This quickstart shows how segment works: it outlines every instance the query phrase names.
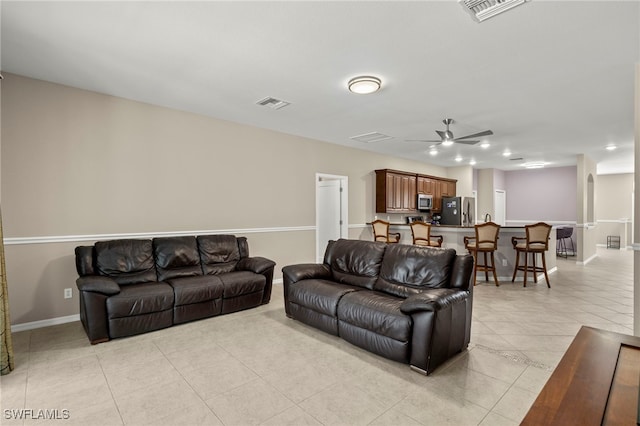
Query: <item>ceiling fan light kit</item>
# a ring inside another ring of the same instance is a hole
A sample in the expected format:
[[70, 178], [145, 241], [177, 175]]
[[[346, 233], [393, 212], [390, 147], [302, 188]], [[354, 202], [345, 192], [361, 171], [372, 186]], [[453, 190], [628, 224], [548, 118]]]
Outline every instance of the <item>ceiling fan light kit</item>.
[[348, 83], [348, 87], [351, 92], [358, 94], [368, 94], [373, 93], [379, 90], [381, 86], [381, 81], [379, 78], [371, 76], [360, 76], [351, 79]]

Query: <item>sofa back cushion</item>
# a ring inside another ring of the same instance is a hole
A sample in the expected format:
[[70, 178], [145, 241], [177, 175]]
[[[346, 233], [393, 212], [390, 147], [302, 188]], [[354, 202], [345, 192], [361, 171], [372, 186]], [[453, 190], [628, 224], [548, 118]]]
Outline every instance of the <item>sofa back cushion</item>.
[[456, 257], [456, 251], [452, 249], [429, 248], [397, 244], [387, 246], [380, 271], [380, 275], [374, 286], [375, 290], [383, 292], [400, 297], [406, 297], [420, 292], [426, 288], [449, 288], [453, 265]]
[[79, 276], [95, 275], [95, 250], [94, 246], [77, 246], [75, 249], [75, 253], [76, 269]]
[[383, 256], [386, 247], [385, 243], [357, 240], [340, 239], [336, 241], [330, 241], [327, 247], [325, 254], [324, 263], [330, 266], [333, 280], [341, 283], [372, 289], [380, 271]]
[[184, 236], [180, 237], [171, 237], [155, 238], [153, 241], [155, 259], [158, 276], [158, 281], [179, 277], [202, 275], [202, 271], [196, 238], [193, 236]]
[[103, 241], [95, 243], [96, 265], [99, 275], [107, 276], [113, 278], [117, 283], [122, 285], [157, 281], [153, 255], [152, 240], [123, 239], [121, 240]]
[[204, 274], [215, 275], [234, 271], [238, 262], [241, 258], [238, 243], [236, 237], [232, 235], [207, 235], [197, 237], [197, 241], [202, 268]]

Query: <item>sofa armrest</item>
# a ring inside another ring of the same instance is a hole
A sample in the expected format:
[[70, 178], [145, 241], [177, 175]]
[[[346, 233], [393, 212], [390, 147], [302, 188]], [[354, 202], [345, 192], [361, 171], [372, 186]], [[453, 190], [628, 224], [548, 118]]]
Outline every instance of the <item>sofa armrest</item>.
[[76, 281], [76, 285], [80, 291], [84, 291], [100, 293], [108, 296], [120, 293], [120, 286], [116, 282], [116, 281], [108, 277], [96, 276], [84, 276], [78, 278]]
[[237, 265], [238, 270], [250, 271], [254, 272], [258, 274], [263, 274], [270, 269], [274, 268], [276, 264], [275, 262], [269, 259], [262, 257], [245, 257], [240, 260]]
[[451, 305], [459, 303], [466, 300], [470, 294], [466, 291], [454, 289], [430, 289], [411, 296], [404, 300], [399, 309], [406, 314], [411, 314], [422, 311], [439, 311], [446, 308]]
[[282, 269], [284, 282], [288, 284], [297, 282], [306, 279], [331, 279], [331, 272], [326, 264], [298, 264], [294, 265], [286, 266]]

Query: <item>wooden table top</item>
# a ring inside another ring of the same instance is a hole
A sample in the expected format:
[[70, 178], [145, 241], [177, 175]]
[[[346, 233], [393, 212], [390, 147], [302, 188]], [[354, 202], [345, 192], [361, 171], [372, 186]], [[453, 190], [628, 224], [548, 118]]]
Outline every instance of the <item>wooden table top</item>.
[[638, 404], [640, 381], [640, 338], [583, 326], [578, 333], [521, 424], [522, 425], [584, 425], [636, 425], [638, 418]]

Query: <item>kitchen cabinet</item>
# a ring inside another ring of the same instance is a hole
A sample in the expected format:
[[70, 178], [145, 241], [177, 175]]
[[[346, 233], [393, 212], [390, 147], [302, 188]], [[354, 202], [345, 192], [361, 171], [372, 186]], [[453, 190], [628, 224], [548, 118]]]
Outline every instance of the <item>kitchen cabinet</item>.
[[456, 195], [456, 180], [387, 169], [375, 170], [376, 176], [376, 213], [417, 213], [417, 193], [433, 195], [433, 206], [432, 211], [437, 212], [441, 211], [442, 201], [442, 197], [450, 197]]
[[424, 194], [435, 195], [436, 180], [430, 177], [425, 176], [417, 175], [417, 193]]
[[381, 170], [376, 170], [376, 213], [415, 213], [417, 208], [416, 175], [409, 173], [398, 171], [385, 169]]
[[456, 180], [441, 178], [436, 180], [435, 187], [435, 191], [433, 203], [433, 207], [432, 211], [439, 212], [442, 210], [442, 197], [452, 197], [456, 196]]

